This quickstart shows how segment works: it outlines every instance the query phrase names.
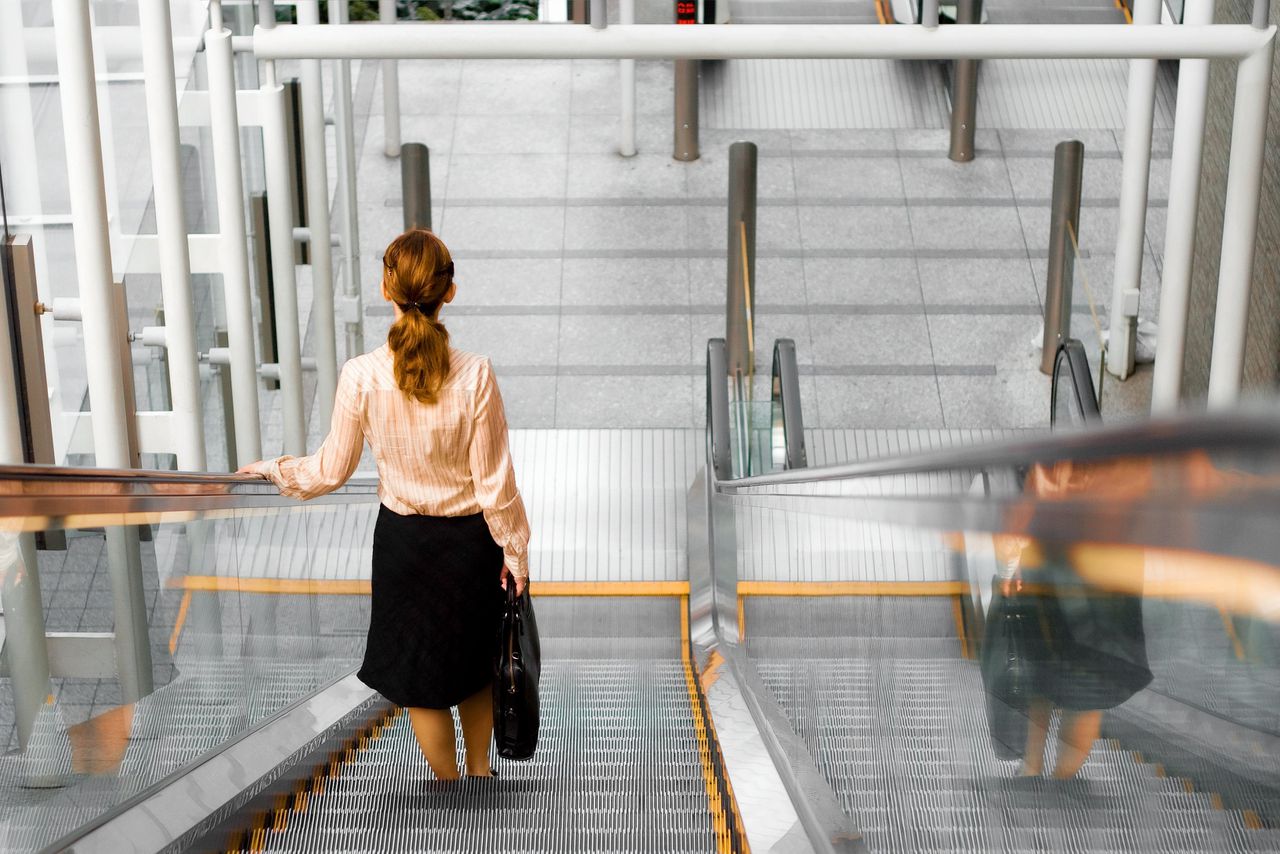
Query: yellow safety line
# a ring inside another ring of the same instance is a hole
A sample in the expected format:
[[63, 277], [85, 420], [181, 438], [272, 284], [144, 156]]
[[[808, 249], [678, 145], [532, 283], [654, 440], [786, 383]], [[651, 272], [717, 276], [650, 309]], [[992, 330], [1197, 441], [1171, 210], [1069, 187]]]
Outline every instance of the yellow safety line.
[[1115, 5], [1122, 13], [1127, 24], [1133, 24], [1133, 19], [1131, 13], [1127, 5], [1121, 0], [1115, 0]]
[[1226, 633], [1232, 645], [1235, 656], [1237, 660], [1244, 660], [1246, 657], [1245, 651], [1237, 632], [1232, 617], [1222, 605], [1218, 605], [1217, 608]]
[[[681, 657], [691, 708], [700, 762], [710, 809], [718, 854], [730, 854], [734, 849], [726, 806], [738, 815], [736, 803], [725, 804], [717, 787], [710, 749], [711, 743], [715, 738], [714, 729], [698, 689], [691, 656], [690, 630], [688, 610], [688, 595], [680, 597], [681, 643]], [[746, 839], [741, 837], [739, 850], [746, 851]]]
[[170, 655], [175, 655], [178, 644], [188, 613], [192, 597], [192, 590], [186, 590], [182, 597], [169, 643], [169, 649]]
[[879, 24], [884, 25], [890, 24], [886, 17], [883, 7], [882, 0], [875, 0], [875, 8], [876, 14]]
[[961, 653], [963, 658], [968, 659], [973, 658], [965, 629], [962, 600], [960, 595], [952, 596], [953, 614], [957, 634], [961, 647]]
[[748, 362], [747, 371], [749, 381], [754, 371], [754, 334], [752, 310], [750, 275], [748, 260], [747, 236], [745, 226], [745, 221], [739, 220], [743, 286], [745, 302], [748, 354]]
[[[372, 583], [367, 580], [329, 579], [300, 579], [222, 576], [184, 576], [170, 580], [170, 586], [188, 591], [324, 595], [369, 595]], [[530, 595], [554, 597], [581, 596], [688, 596], [689, 584], [685, 581], [623, 582], [534, 582], [530, 586]]]
[[911, 596], [927, 597], [958, 596], [968, 593], [968, 586], [963, 582], [950, 581], [936, 582], [841, 581], [831, 582], [745, 581], [739, 581], [737, 591], [739, 596]]
[[744, 600], [743, 596], [740, 592], [737, 598], [738, 636], [740, 644], [746, 641]]

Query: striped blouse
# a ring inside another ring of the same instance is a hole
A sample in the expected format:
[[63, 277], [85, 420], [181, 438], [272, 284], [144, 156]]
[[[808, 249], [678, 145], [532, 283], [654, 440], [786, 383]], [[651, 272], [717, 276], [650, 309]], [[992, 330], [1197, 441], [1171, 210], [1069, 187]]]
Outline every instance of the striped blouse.
[[390, 510], [403, 515], [459, 516], [482, 512], [495, 542], [503, 548], [505, 565], [514, 576], [527, 577], [530, 530], [525, 508], [515, 480], [504, 408], [492, 367], [487, 357], [450, 349], [451, 370], [433, 405], [418, 403], [402, 392], [395, 382], [391, 349], [386, 346], [346, 362], [339, 378], [330, 432], [319, 449], [307, 458], [284, 456], [264, 463], [260, 471], [287, 496], [306, 500], [335, 490], [352, 475], [360, 461], [364, 440], [368, 441], [377, 462], [380, 501]]

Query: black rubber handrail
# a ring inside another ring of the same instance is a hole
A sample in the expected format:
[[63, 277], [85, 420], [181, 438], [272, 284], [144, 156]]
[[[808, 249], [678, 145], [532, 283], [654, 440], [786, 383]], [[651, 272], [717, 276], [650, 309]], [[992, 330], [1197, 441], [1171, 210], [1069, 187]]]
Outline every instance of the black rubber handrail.
[[1088, 360], [1083, 344], [1078, 339], [1068, 339], [1059, 346], [1052, 378], [1050, 416], [1051, 429], [1058, 425], [1060, 384], [1065, 374], [1075, 401], [1077, 409], [1086, 425], [1099, 424], [1102, 419]]
[[[799, 375], [795, 345], [793, 339], [781, 338], [774, 342], [771, 393], [773, 430], [780, 430], [782, 435], [782, 467], [787, 470], [805, 468], [807, 464], [803, 419], [799, 385]], [[780, 460], [774, 459], [776, 465]]]
[[730, 442], [729, 403], [727, 379], [727, 352], [724, 338], [712, 338], [707, 345], [706, 380], [706, 408], [708, 456], [717, 480], [732, 478], [732, 462]]

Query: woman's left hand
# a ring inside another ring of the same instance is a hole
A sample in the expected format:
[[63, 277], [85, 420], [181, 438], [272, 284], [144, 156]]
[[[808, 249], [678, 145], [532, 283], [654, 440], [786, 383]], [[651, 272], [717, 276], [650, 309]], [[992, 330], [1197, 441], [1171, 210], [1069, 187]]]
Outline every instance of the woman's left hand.
[[234, 473], [238, 475], [245, 475], [256, 476], [265, 479], [267, 476], [264, 470], [267, 461], [259, 460], [242, 466]]
[[510, 572], [510, 571], [504, 564], [501, 577], [501, 587], [506, 590], [508, 584], [514, 581], [517, 596], [523, 595], [527, 581], [527, 577], [517, 576]]

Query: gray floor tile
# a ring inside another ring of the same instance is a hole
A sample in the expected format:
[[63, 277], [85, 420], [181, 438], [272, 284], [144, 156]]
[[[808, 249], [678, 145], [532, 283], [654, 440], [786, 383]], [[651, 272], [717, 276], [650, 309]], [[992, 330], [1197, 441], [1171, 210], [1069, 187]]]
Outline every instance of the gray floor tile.
[[649, 198], [683, 199], [685, 195], [685, 167], [668, 155], [653, 153], [626, 157], [616, 154], [574, 154], [570, 160], [568, 174], [568, 197], [576, 199], [624, 199]]
[[556, 381], [555, 376], [504, 376], [500, 366], [496, 370], [509, 426], [514, 429], [550, 428], [555, 426]]
[[602, 305], [687, 306], [690, 300], [689, 263], [683, 259], [663, 258], [634, 258], [580, 259], [572, 258], [564, 260], [561, 302], [565, 305]]
[[810, 305], [855, 304], [921, 304], [921, 291], [916, 258], [805, 258], [804, 263], [804, 284]]
[[777, 314], [765, 312], [757, 317], [755, 327], [756, 372], [766, 375], [771, 374], [773, 346], [778, 338], [789, 338], [795, 343], [797, 363], [801, 365], [812, 365], [818, 360], [811, 329], [812, 318], [804, 314]]
[[805, 250], [823, 249], [868, 250], [902, 249], [911, 247], [911, 230], [905, 208], [888, 206], [830, 207], [799, 206], [798, 213], [802, 245]]
[[1115, 133], [1110, 130], [1077, 130], [1069, 131], [1018, 129], [1002, 129], [998, 131], [1003, 150], [1008, 154], [1040, 153], [1051, 159], [1056, 145], [1060, 142], [1071, 139], [1078, 139], [1085, 144], [1086, 159], [1091, 151], [1105, 152], [1114, 155], [1120, 151]]
[[688, 316], [608, 316], [567, 314], [562, 317], [560, 332], [559, 363], [563, 365], [590, 366], [676, 365], [685, 367], [689, 362], [690, 321]]
[[[1077, 239], [1081, 253], [1094, 254], [1114, 254], [1116, 248], [1117, 230], [1119, 219], [1119, 208], [1108, 206], [1096, 206], [1086, 203], [1081, 206]], [[1026, 245], [1031, 253], [1047, 253], [1049, 244], [1051, 211], [1046, 205], [1020, 205], [1017, 211], [1026, 240]]]
[[700, 144], [704, 157], [713, 152], [721, 152], [727, 154], [730, 145], [737, 141], [749, 141], [755, 143], [762, 154], [770, 154], [789, 153], [791, 149], [791, 132], [786, 130], [770, 129], [728, 129], [702, 128], [700, 132]]
[[685, 208], [659, 205], [616, 207], [605, 206], [571, 207], [565, 213], [564, 248], [572, 250], [664, 250], [678, 252], [686, 248]]
[[529, 199], [559, 199], [564, 197], [566, 185], [567, 155], [549, 154], [470, 155], [458, 153], [451, 158], [446, 203], [453, 200], [522, 198]]
[[893, 130], [884, 129], [805, 129], [790, 131], [791, 146], [793, 151], [817, 150], [822, 151], [842, 151], [854, 154], [873, 151], [884, 152], [892, 152], [896, 148]]
[[[619, 62], [615, 60], [572, 60], [572, 91], [571, 112], [576, 115], [618, 115], [620, 108]], [[651, 61], [637, 61], [636, 66], [636, 112], [641, 113], [665, 113], [670, 116], [674, 95], [674, 72], [671, 62]]]
[[513, 317], [509, 316], [455, 316], [445, 318], [453, 346], [488, 356], [496, 367], [529, 366], [554, 366], [557, 362], [559, 347], [559, 318], [554, 316]]
[[562, 262], [557, 259], [471, 259], [455, 262], [455, 271], [458, 293], [453, 305], [457, 307], [511, 305], [555, 306], [559, 303], [562, 271]]
[[819, 376], [814, 377], [819, 419], [813, 426], [833, 428], [939, 428], [944, 426], [935, 377], [929, 376]]
[[[796, 251], [801, 247], [799, 224], [796, 208], [789, 206], [762, 206], [757, 209], [756, 228], [756, 244], [758, 252], [773, 250]], [[725, 252], [729, 237], [726, 208], [705, 206], [688, 207], [689, 248]]]
[[457, 112], [462, 115], [542, 114], [567, 114], [570, 104], [570, 63], [566, 60], [466, 60], [463, 65], [458, 99]]
[[[400, 138], [402, 143], [415, 142], [427, 145], [431, 156], [435, 158], [449, 153], [454, 147], [456, 118], [452, 115], [439, 113], [425, 114], [406, 113], [402, 111], [401, 119]], [[380, 119], [375, 119], [370, 124], [365, 141], [365, 150], [383, 151], [384, 143], [384, 122]], [[470, 147], [461, 150], [474, 153]], [[397, 168], [400, 163], [396, 160]]]
[[[802, 260], [797, 258], [757, 257], [754, 280], [752, 287], [756, 305], [805, 305], [805, 286]], [[689, 266], [691, 273], [691, 303], [695, 305], [710, 305], [723, 307], [726, 301], [728, 284], [727, 279], [726, 258], [690, 258]]]
[[459, 152], [476, 155], [499, 154], [567, 154], [569, 142], [569, 127], [568, 116], [564, 114], [536, 115], [508, 115], [480, 116], [466, 115], [457, 117], [454, 144]]
[[918, 258], [920, 284], [926, 304], [982, 305], [987, 304], [1018, 304], [1039, 305], [1040, 301], [1031, 264], [1027, 259], [966, 259]]
[[815, 364], [821, 367], [893, 365], [931, 365], [932, 361], [927, 324], [923, 316], [882, 315], [852, 316], [819, 315], [810, 318]]
[[938, 365], [987, 365], [1001, 363], [1007, 360], [1031, 365], [1039, 355], [1033, 351], [1031, 342], [1040, 327], [1040, 318], [1036, 316], [944, 315], [932, 315], [927, 319], [934, 361]]
[[470, 251], [531, 251], [561, 250], [565, 242], [565, 210], [561, 207], [529, 207], [511, 208], [489, 207], [446, 207], [438, 231], [455, 256]]
[[952, 249], [957, 250], [1003, 250], [1008, 251], [1025, 250], [1022, 228], [1017, 209], [1010, 207], [944, 207], [924, 205], [913, 205], [910, 212], [911, 230], [916, 248], [924, 250]]
[[[723, 200], [727, 206], [729, 173], [729, 157], [728, 146], [712, 148], [704, 145], [700, 159], [687, 165], [688, 193], [691, 198], [707, 198]], [[792, 160], [788, 157], [758, 156], [757, 161], [757, 199], [762, 200], [792, 200], [797, 195]]]
[[[569, 152], [575, 154], [615, 154], [619, 152], [620, 124], [617, 116], [596, 114], [570, 115]], [[661, 155], [671, 157], [673, 141], [670, 112], [669, 108], [665, 113], [654, 115], [636, 114], [636, 143], [637, 153]]]
[[1050, 378], [1033, 367], [1019, 370], [999, 370], [995, 376], [940, 376], [937, 380], [946, 421], [946, 427], [952, 429], [975, 428], [1034, 428], [1048, 426]]
[[[458, 60], [427, 60], [403, 61], [399, 63], [400, 108], [402, 116], [415, 115], [429, 116], [456, 113], [460, 105], [460, 94], [463, 62]], [[379, 83], [377, 95], [369, 102], [380, 113], [382, 101]]]
[[[900, 151], [921, 151], [936, 152], [943, 156], [948, 152], [950, 143], [950, 129], [895, 129], [894, 134], [897, 147]], [[1002, 148], [997, 130], [978, 128], [975, 133], [975, 144], [980, 153], [984, 150], [991, 152], [999, 152]]]
[[964, 163], [952, 162], [944, 156], [936, 158], [908, 158], [902, 162], [902, 176], [906, 196], [912, 200], [934, 199], [1012, 199], [1013, 193], [1003, 159], [991, 156], [978, 158]]
[[[1041, 158], [1009, 158], [1006, 162], [1015, 197], [1020, 201], [1036, 200], [1041, 201], [1049, 200], [1052, 196], [1054, 166], [1052, 156]], [[1087, 149], [1082, 173], [1081, 194], [1084, 201], [1106, 201], [1114, 203], [1119, 199], [1122, 173], [1122, 163], [1118, 158], [1090, 158]], [[1167, 195], [1167, 187], [1161, 198]]]
[[800, 157], [793, 160], [797, 196], [802, 202], [807, 199], [862, 199], [897, 200], [903, 197], [903, 176], [897, 158], [844, 156], [825, 157]]
[[582, 428], [632, 428], [689, 427], [692, 419], [691, 402], [694, 396], [694, 384], [701, 386], [703, 380], [688, 376], [561, 376], [557, 378], [556, 426]]

